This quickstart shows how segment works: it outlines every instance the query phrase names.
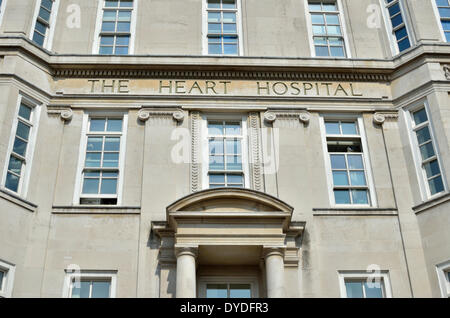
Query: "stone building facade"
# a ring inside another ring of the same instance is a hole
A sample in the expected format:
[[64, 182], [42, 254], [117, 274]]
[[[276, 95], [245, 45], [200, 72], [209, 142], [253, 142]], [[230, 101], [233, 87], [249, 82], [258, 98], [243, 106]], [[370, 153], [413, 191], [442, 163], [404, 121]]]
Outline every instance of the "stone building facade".
[[0, 297], [448, 297], [450, 293], [450, 44], [450, 1], [444, 0], [14, 0], [1, 0], [0, 15]]

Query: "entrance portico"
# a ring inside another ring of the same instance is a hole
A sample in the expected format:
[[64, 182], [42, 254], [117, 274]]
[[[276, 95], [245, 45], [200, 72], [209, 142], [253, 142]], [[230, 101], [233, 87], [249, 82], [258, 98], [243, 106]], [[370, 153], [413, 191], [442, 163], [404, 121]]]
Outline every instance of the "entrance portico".
[[[247, 189], [221, 188], [196, 192], [177, 201], [167, 208], [167, 219], [163, 222], [152, 222], [152, 229], [161, 239], [159, 258], [162, 275], [169, 278], [162, 272], [176, 270], [176, 298], [192, 298], [200, 295], [198, 281], [202, 279], [211, 281], [215, 273], [219, 273], [222, 280], [228, 275], [234, 282], [238, 282], [243, 272], [253, 277], [255, 282], [262, 283], [253, 290], [259, 290], [258, 294], [253, 291], [252, 296], [273, 298], [290, 296], [285, 294], [285, 268], [298, 269], [298, 237], [303, 233], [305, 222], [291, 222], [293, 208], [279, 199], [263, 193]], [[161, 290], [167, 290], [169, 283], [166, 279], [161, 279]]]

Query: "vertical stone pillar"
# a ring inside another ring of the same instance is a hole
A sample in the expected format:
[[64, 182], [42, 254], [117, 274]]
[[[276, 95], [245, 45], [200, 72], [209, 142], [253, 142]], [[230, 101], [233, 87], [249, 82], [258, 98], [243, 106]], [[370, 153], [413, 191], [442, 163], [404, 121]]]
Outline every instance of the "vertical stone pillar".
[[265, 248], [264, 251], [265, 266], [266, 270], [266, 275], [267, 297], [270, 298], [281, 298], [285, 297], [284, 274], [284, 250], [281, 248]]
[[176, 298], [196, 298], [196, 268], [197, 248], [187, 247], [180, 247], [176, 249], [177, 264], [176, 283]]

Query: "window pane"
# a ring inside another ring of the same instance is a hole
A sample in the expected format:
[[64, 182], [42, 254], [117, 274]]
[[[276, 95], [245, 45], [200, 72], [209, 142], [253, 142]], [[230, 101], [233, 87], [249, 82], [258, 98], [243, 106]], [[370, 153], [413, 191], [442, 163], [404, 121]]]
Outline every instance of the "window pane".
[[32, 109], [29, 107], [21, 103], [19, 111], [19, 116], [27, 120], [29, 120], [31, 119], [31, 115]]
[[326, 14], [326, 21], [328, 25], [338, 25], [340, 24], [338, 15], [336, 14]]
[[350, 173], [351, 185], [354, 186], [365, 186], [366, 184], [366, 180], [364, 171], [351, 171]]
[[211, 33], [221, 33], [221, 24], [219, 23], [208, 23], [208, 32]]
[[114, 45], [114, 36], [101, 36], [100, 43], [100, 45], [106, 45], [110, 46]]
[[223, 135], [223, 125], [220, 123], [209, 122], [208, 125], [208, 133], [211, 135]]
[[345, 186], [349, 185], [348, 176], [346, 171], [333, 171], [333, 181], [335, 186]]
[[363, 161], [362, 159], [362, 155], [348, 155], [348, 161], [349, 169], [364, 169]]
[[130, 22], [118, 22], [117, 29], [118, 32], [129, 32], [130, 30], [130, 24], [131, 26]]
[[86, 161], [85, 166], [88, 167], [101, 167], [101, 153], [87, 153], [86, 156]]
[[346, 169], [345, 155], [330, 155], [331, 159], [331, 163], [332, 169]]
[[222, 48], [221, 44], [209, 44], [208, 47], [208, 53], [211, 54], [221, 54], [222, 52]]
[[103, 167], [111, 167], [115, 168], [118, 167], [119, 159], [119, 153], [104, 153], [103, 163]]
[[230, 287], [230, 294], [229, 298], [251, 298], [251, 289], [250, 285], [246, 284], [231, 284]]
[[345, 282], [347, 297], [350, 298], [363, 298], [362, 282]]
[[222, 0], [222, 8], [225, 9], [232, 9], [236, 7], [235, 0]]
[[225, 185], [225, 175], [221, 174], [211, 174], [209, 177], [210, 183], [216, 184], [220, 184]]
[[331, 46], [330, 48], [331, 56], [338, 57], [345, 57], [344, 47], [337, 47]]
[[76, 283], [77, 282], [73, 282], [72, 293], [72, 298], [89, 298], [90, 284], [90, 282], [84, 282], [83, 281]]
[[357, 124], [353, 122], [351, 123], [343, 123], [341, 124], [342, 130], [342, 134], [347, 135], [357, 135], [358, 133], [356, 125]]
[[84, 178], [83, 189], [83, 194], [98, 194], [99, 183], [99, 179]]
[[223, 15], [223, 22], [231, 23], [235, 23], [236, 21], [236, 13], [232, 12], [233, 13], [224, 12]]
[[327, 34], [330, 35], [341, 35], [341, 31], [340, 26], [329, 26], [328, 24], [327, 29]]
[[362, 204], [364, 205], [369, 204], [368, 199], [368, 195], [367, 190], [352, 190], [352, 194], [353, 204]]
[[12, 191], [16, 192], [18, 191], [19, 181], [19, 177], [16, 176], [8, 172], [7, 175], [5, 185], [6, 188]]
[[117, 11], [118, 10], [105, 10], [103, 14], [103, 20], [104, 22], [109, 21], [107, 22], [112, 22], [116, 21]]
[[207, 288], [206, 295], [207, 298], [227, 298], [227, 285], [225, 284], [207, 284]]
[[442, 177], [440, 176], [429, 181], [430, 191], [432, 195], [439, 193], [443, 191], [444, 191], [444, 187], [442, 179]]
[[323, 24], [321, 25], [325, 24], [323, 16], [323, 14], [311, 14], [312, 23], [315, 24]]
[[209, 169], [212, 170], [225, 170], [224, 159], [224, 157], [222, 156], [210, 156], [210, 160]]
[[226, 33], [237, 33], [237, 28], [235, 23], [226, 23], [224, 24], [223, 25], [223, 32]]
[[426, 144], [421, 146], [420, 149], [423, 160], [425, 160], [434, 156], [435, 154], [432, 142], [430, 142]]
[[22, 163], [22, 161], [18, 159], [13, 156], [11, 156], [9, 161], [8, 170], [18, 175], [22, 174], [21, 173]]
[[3, 287], [4, 273], [3, 271], [0, 271], [0, 289], [1, 291]]
[[325, 35], [326, 33], [326, 31], [325, 26], [315, 25], [313, 25], [313, 34], [318, 35]]
[[337, 11], [337, 7], [335, 3], [323, 3], [323, 11]]
[[220, 0], [208, 0], [208, 8], [220, 8]]
[[416, 124], [417, 125], [418, 125], [424, 122], [428, 121], [428, 119], [425, 108], [422, 109], [418, 111], [413, 114], [414, 120]]
[[18, 123], [16, 135], [26, 140], [28, 140], [30, 131], [30, 127], [19, 121]]
[[110, 137], [112, 138], [107, 137], [105, 140], [105, 146], [104, 150], [107, 151], [119, 151], [120, 149], [120, 138], [116, 137]]
[[26, 152], [27, 147], [27, 143], [17, 138], [15, 138], [13, 149], [13, 152], [19, 155], [24, 157]]
[[99, 54], [113, 54], [113, 47], [111, 46], [109, 47], [101, 46], [99, 52]]
[[212, 155], [217, 155], [215, 154], [222, 155], [224, 154], [224, 149], [223, 140], [210, 140], [209, 143], [210, 148], [209, 153]]
[[226, 143], [226, 153], [229, 154], [241, 154], [241, 141], [239, 140], [227, 140]]
[[118, 14], [118, 21], [122, 21], [129, 22], [131, 21], [131, 11], [126, 11], [120, 10]]
[[129, 8], [133, 7], [133, 0], [121, 0], [120, 3], [120, 7], [125, 7]]
[[400, 53], [401, 52], [411, 47], [411, 46], [410, 42], [408, 38], [406, 38], [404, 39], [398, 43], [399, 49]]
[[350, 199], [350, 195], [349, 190], [334, 190], [335, 200], [336, 204], [349, 204], [351, 203]]
[[109, 298], [110, 294], [110, 282], [93, 282], [92, 285], [92, 298]]
[[427, 175], [427, 178], [430, 178], [439, 174], [440, 174], [440, 168], [437, 160], [434, 160], [424, 165], [425, 170]]
[[47, 10], [41, 7], [39, 11], [39, 17], [43, 19], [44, 21], [49, 22], [50, 18], [50, 12]]
[[224, 54], [237, 54], [238, 52], [238, 48], [237, 44], [224, 44]]
[[242, 170], [242, 160], [241, 156], [227, 156], [227, 170]]
[[101, 137], [90, 137], [88, 138], [87, 147], [87, 151], [102, 151], [103, 143], [103, 138]]
[[125, 47], [116, 47], [114, 54], [119, 55], [127, 55], [128, 53], [128, 47], [124, 46]]
[[380, 283], [373, 283], [369, 284], [366, 282], [365, 281], [364, 285], [366, 296], [366, 298], [383, 298], [383, 296], [382, 287]]
[[420, 144], [422, 144], [432, 139], [430, 134], [429, 127], [427, 126], [425, 127], [421, 129], [416, 132], [419, 145]]
[[340, 130], [339, 123], [337, 122], [327, 122], [325, 123], [326, 129], [326, 133], [330, 135], [338, 135], [340, 134]]
[[122, 119], [108, 119], [107, 127], [107, 131], [110, 132], [121, 132], [122, 130]]
[[243, 186], [244, 180], [243, 175], [227, 175], [227, 180], [228, 184], [242, 184]]
[[101, 31], [104, 32], [114, 32], [115, 30], [115, 24], [117, 23], [113, 22], [102, 22], [102, 27]]
[[116, 41], [116, 45], [124, 46], [128, 46], [129, 44], [129, 36], [117, 36]]
[[41, 46], [43, 46], [44, 40], [45, 40], [44, 36], [36, 32], [34, 32], [33, 39], [34, 42]]
[[241, 135], [241, 130], [240, 123], [226, 123], [225, 130], [225, 134], [228, 135]]
[[117, 192], [117, 179], [102, 179], [101, 192], [99, 193], [104, 194], [116, 194]]
[[104, 131], [105, 129], [105, 124], [106, 120], [104, 119], [91, 119], [90, 122], [90, 131]]

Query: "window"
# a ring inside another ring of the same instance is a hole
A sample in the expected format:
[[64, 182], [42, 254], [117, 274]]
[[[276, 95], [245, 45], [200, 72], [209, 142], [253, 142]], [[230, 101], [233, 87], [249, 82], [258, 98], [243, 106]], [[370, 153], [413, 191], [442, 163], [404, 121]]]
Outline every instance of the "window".
[[206, 284], [206, 298], [251, 298], [251, 284]]
[[84, 164], [82, 172], [82, 180], [80, 200], [79, 204], [115, 205], [119, 204], [119, 182], [122, 178], [123, 164], [124, 159], [122, 157], [125, 137], [123, 132], [126, 128], [127, 116], [119, 118], [117, 117], [89, 117], [88, 125], [84, 146], [85, 157], [83, 159]]
[[439, 160], [434, 141], [432, 129], [427, 111], [425, 107], [421, 106], [420, 108], [410, 112], [410, 120], [412, 131], [412, 140], [415, 151], [415, 157], [417, 158], [417, 162], [420, 167], [421, 173], [425, 182], [427, 197], [433, 196], [445, 191], [445, 188]]
[[206, 125], [206, 143], [204, 146], [207, 152], [203, 162], [207, 162], [204, 177], [204, 188], [234, 187], [243, 188], [248, 185], [247, 158], [247, 152], [246, 129], [246, 119], [228, 119], [224, 120], [209, 118], [205, 119]]
[[4, 262], [0, 260], [0, 298], [7, 298], [11, 297], [13, 288], [13, 284], [15, 272], [15, 266], [11, 264]]
[[329, 168], [329, 174], [330, 194], [333, 205], [374, 205], [373, 190], [373, 186], [370, 184], [371, 180], [369, 173], [369, 164], [365, 149], [367, 148], [363, 134], [363, 126], [361, 118], [356, 119], [342, 120], [324, 119], [325, 141], [324, 149], [327, 154], [326, 162]]
[[226, 55], [238, 55], [240, 51], [240, 43], [239, 45], [240, 38], [239, 34], [240, 32], [238, 3], [239, 0], [206, 0], [207, 30], [206, 34], [207, 46], [207, 54]]
[[5, 11], [6, 1], [8, 0], [0, 0], [0, 23], [1, 23], [4, 11]]
[[200, 277], [198, 285], [198, 294], [199, 298], [258, 298], [258, 282], [256, 277], [250, 276], [241, 276], [222, 276]]
[[444, 37], [447, 42], [450, 42], [450, 0], [434, 0], [436, 4], [440, 19], [441, 23], [442, 30], [444, 34]]
[[136, 1], [130, 0], [106, 0], [103, 1], [101, 25], [99, 35], [99, 42], [98, 54], [116, 55], [126, 55], [132, 53], [131, 45], [132, 35], [134, 27], [133, 23], [134, 17], [134, 7]]
[[438, 278], [442, 296], [444, 298], [450, 298], [450, 260], [441, 264], [436, 267], [437, 271]]
[[53, 22], [55, 19], [55, 13], [59, 4], [59, 0], [40, 0], [39, 8], [38, 6], [37, 11], [34, 27], [33, 30], [32, 40], [37, 44], [42, 47], [49, 48], [51, 40], [49, 39], [51, 35], [50, 32], [53, 28], [52, 27]]
[[112, 272], [94, 271], [90, 272], [86, 271], [76, 272], [67, 271], [63, 295], [64, 298], [115, 298], [116, 288], [117, 272]]
[[313, 41], [315, 52], [315, 56], [320, 57], [346, 57], [345, 41], [341, 24], [341, 17], [337, 1], [309, 1], [308, 3], [310, 16], [312, 27]]
[[364, 272], [340, 272], [339, 276], [341, 295], [342, 298], [390, 298], [392, 297], [388, 273], [386, 271], [376, 274]]
[[411, 47], [411, 43], [405, 19], [404, 11], [403, 6], [404, 5], [402, 0], [381, 0], [385, 2], [384, 3], [388, 17], [390, 21], [391, 38], [394, 43], [395, 41], [395, 52], [401, 52]]
[[39, 113], [35, 103], [23, 97], [19, 98], [19, 105], [16, 117], [13, 123], [13, 137], [10, 143], [10, 150], [8, 154], [4, 183], [5, 188], [18, 194], [25, 195], [26, 193], [26, 181], [29, 176], [29, 173], [32, 159], [36, 128], [36, 125], [38, 121]]

